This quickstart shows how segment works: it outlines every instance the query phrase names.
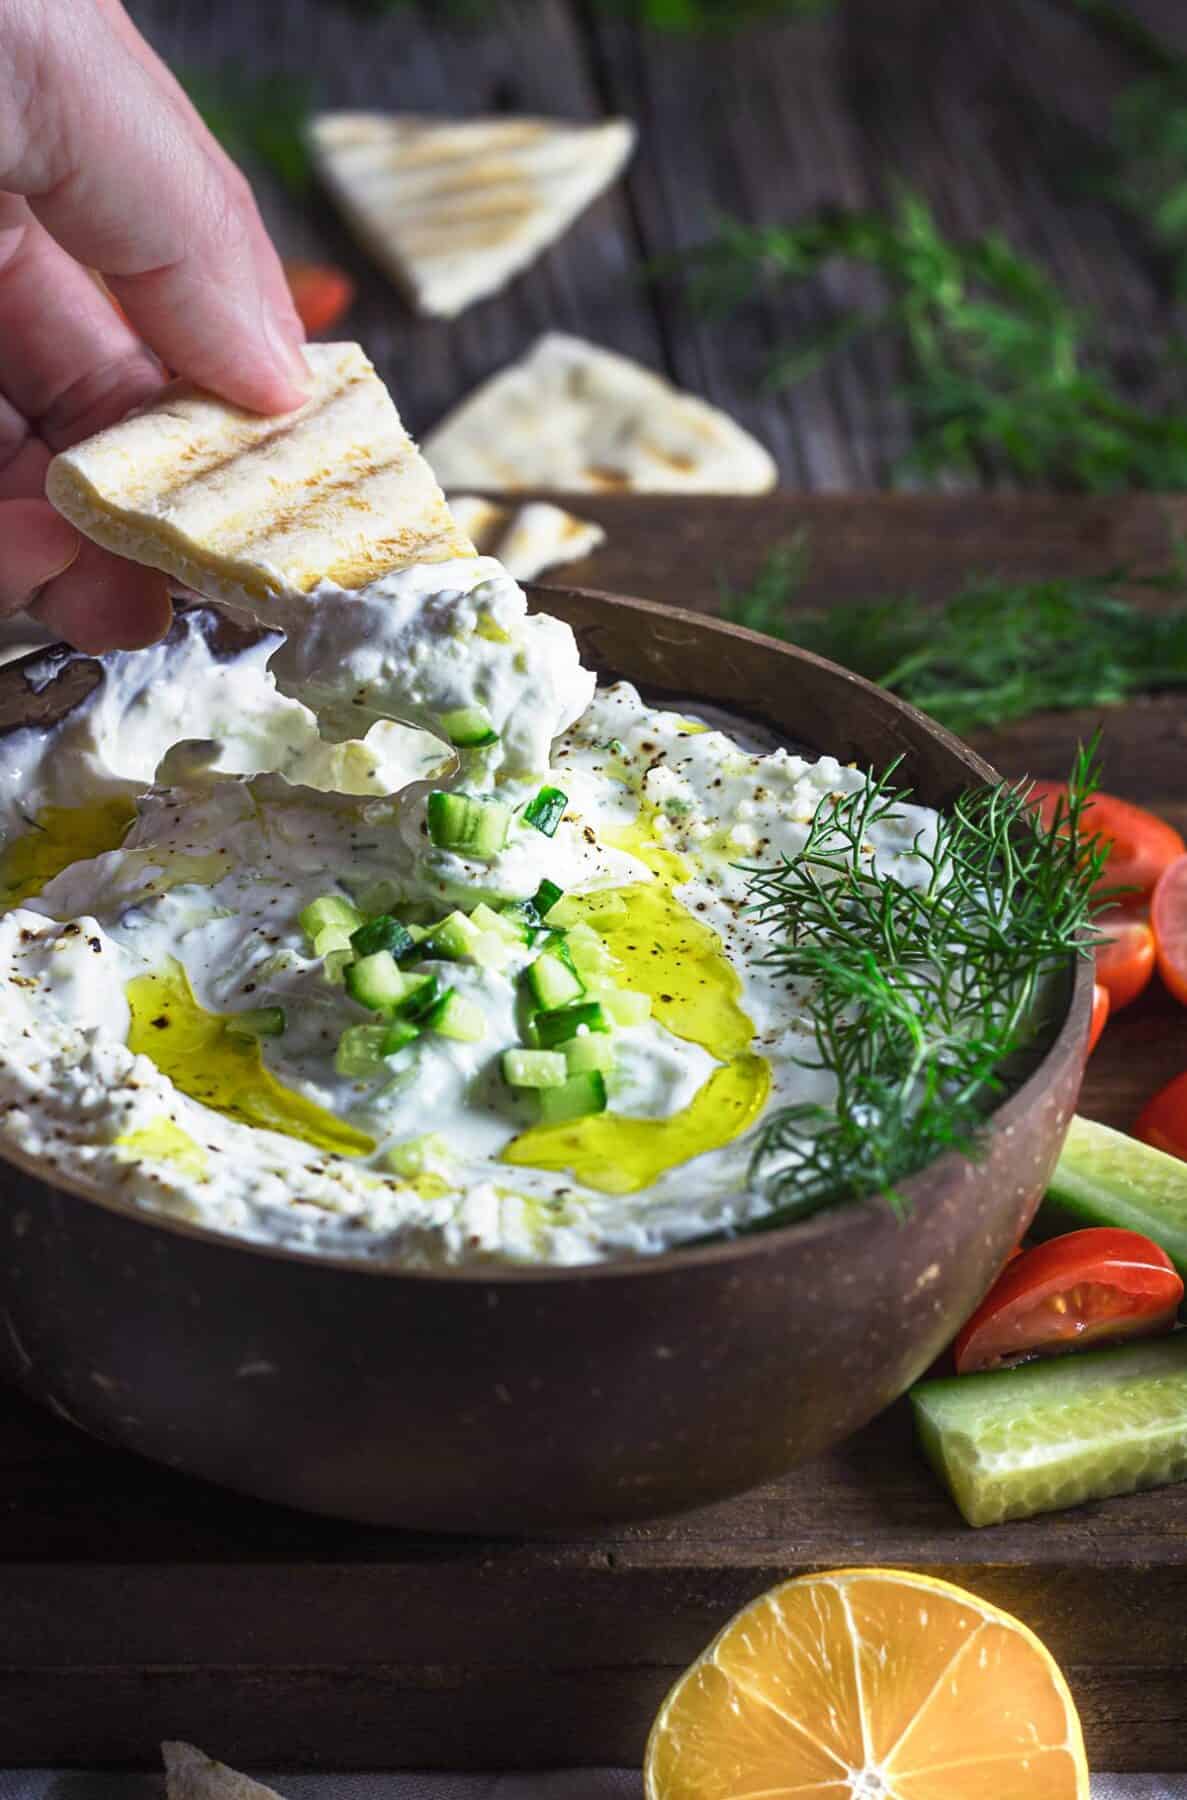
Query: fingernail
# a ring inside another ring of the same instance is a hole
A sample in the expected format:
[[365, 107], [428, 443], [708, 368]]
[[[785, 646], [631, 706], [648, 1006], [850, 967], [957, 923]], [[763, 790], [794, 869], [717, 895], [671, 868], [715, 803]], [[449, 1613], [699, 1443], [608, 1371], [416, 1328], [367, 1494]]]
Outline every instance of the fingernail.
[[264, 317], [264, 331], [271, 351], [291, 383], [306, 395], [311, 387], [311, 375], [301, 347], [301, 340], [291, 334], [277, 316], [267, 312]]

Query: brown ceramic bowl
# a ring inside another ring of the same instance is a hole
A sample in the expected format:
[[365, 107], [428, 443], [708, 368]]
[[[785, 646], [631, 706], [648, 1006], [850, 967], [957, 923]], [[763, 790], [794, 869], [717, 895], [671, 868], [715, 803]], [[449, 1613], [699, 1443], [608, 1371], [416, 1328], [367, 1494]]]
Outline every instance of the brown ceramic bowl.
[[[878, 1199], [855, 1203], [787, 1228], [721, 1245], [589, 1268], [506, 1268], [418, 1274], [247, 1244], [81, 1191], [65, 1172], [8, 1167], [0, 1192], [0, 1359], [23, 1389], [95, 1435], [233, 1488], [322, 1513], [423, 1529], [519, 1534], [654, 1515], [711, 1502], [773, 1477], [842, 1439], [895, 1399], [934, 1359], [983, 1293], [1033, 1215], [1078, 1096], [1086, 1043], [1092, 977], [1087, 962], [1068, 976], [1068, 1013], [1041, 1065], [992, 1117], [982, 1161], [945, 1156], [904, 1185], [911, 1209], [902, 1222]], [[700, 616], [584, 591], [536, 590], [535, 601], [574, 624], [586, 663], [661, 695], [711, 702], [795, 742], [877, 769], [902, 754], [904, 780], [937, 808], [993, 772], [949, 734], [889, 695], [812, 655]], [[16, 666], [0, 673], [0, 730], [59, 715], [102, 677], [96, 664], [74, 659], [37, 695]]]

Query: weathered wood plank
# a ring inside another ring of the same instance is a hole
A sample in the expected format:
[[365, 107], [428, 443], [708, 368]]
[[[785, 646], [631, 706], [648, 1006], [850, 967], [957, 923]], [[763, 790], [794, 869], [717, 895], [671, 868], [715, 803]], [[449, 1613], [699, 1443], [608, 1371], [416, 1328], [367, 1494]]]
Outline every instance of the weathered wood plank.
[[[574, 9], [562, 0], [500, 0], [489, 27], [471, 31], [416, 6], [381, 14], [323, 0], [213, 0], [199, 8], [177, 0], [135, 0], [131, 11], [156, 48], [176, 67], [216, 70], [222, 66], [306, 76], [314, 82], [319, 105], [459, 115], [514, 111], [577, 119], [598, 117], [602, 111]], [[637, 254], [633, 222], [621, 187], [600, 199], [556, 248], [501, 294], [475, 306], [454, 324], [415, 319], [386, 277], [353, 242], [327, 198], [314, 191], [303, 208], [284, 195], [265, 171], [253, 171], [269, 223], [284, 252], [337, 260], [358, 282], [358, 301], [343, 329], [359, 337], [395, 393], [410, 429], [420, 434], [488, 374], [524, 352], [544, 330], [566, 330], [599, 339], [657, 366], [664, 360], [658, 332], [636, 279]]]

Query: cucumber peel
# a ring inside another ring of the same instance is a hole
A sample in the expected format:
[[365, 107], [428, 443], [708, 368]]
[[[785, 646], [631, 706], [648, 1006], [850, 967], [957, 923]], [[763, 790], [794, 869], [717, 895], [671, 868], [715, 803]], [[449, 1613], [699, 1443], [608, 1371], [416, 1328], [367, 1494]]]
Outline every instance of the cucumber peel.
[[969, 1525], [984, 1526], [1187, 1479], [1187, 1331], [1169, 1337], [1030, 1363], [1019, 1367], [918, 1383], [910, 1395], [920, 1445]]

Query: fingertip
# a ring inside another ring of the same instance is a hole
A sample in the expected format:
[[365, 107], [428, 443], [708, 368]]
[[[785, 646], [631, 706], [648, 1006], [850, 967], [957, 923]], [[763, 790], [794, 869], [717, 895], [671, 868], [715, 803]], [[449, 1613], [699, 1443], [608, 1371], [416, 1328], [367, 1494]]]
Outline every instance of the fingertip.
[[85, 541], [72, 565], [44, 588], [31, 610], [34, 616], [73, 647], [90, 654], [142, 648], [159, 641], [167, 632], [172, 620], [172, 605], [163, 574], [119, 559]]

